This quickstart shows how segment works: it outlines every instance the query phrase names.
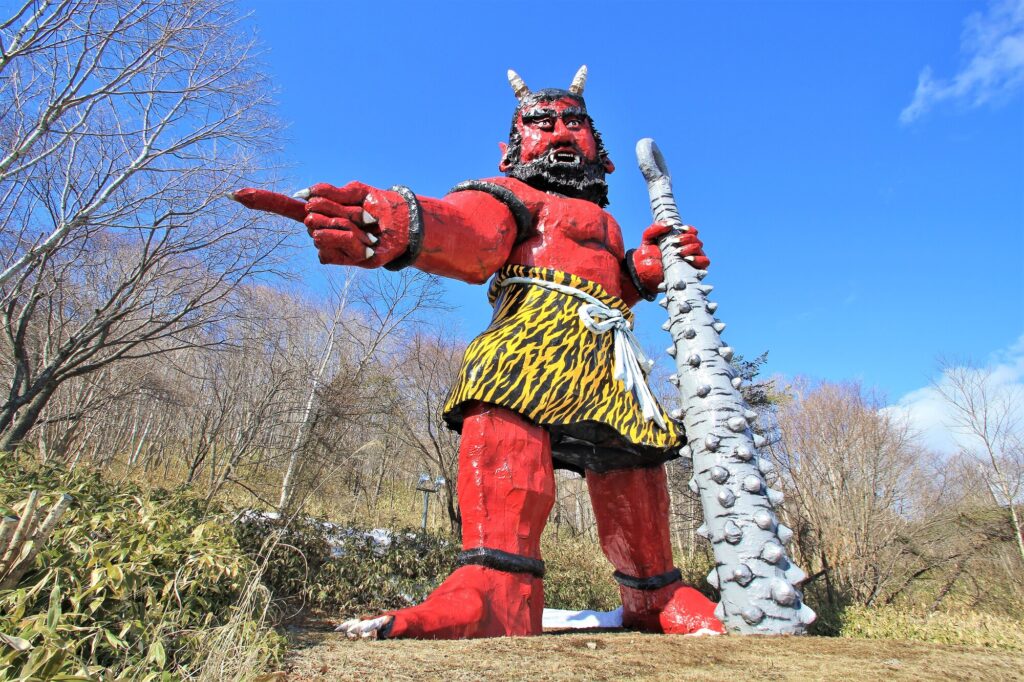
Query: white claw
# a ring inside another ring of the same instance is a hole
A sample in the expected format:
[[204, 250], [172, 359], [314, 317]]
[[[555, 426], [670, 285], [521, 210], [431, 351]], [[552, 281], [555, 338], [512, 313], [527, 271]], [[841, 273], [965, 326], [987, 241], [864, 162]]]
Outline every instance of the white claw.
[[347, 637], [349, 633], [350, 629], [359, 623], [358, 619], [351, 619], [343, 622], [336, 627], [334, 631], [345, 633]]
[[693, 256], [687, 256], [683, 258], [683, 260], [689, 263], [691, 263], [695, 262], [695, 257]]
[[377, 219], [375, 217], [365, 210], [363, 210], [362, 217], [363, 222], [368, 225], [377, 223]]
[[389, 620], [390, 616], [382, 616], [368, 620], [362, 620], [354, 619], [345, 621], [336, 628], [336, 631], [344, 632], [348, 639], [377, 639], [381, 630], [385, 627]]
[[365, 258], [367, 259], [372, 258], [375, 252], [371, 247], [366, 247], [365, 250]]
[[306, 200], [310, 197], [311, 193], [309, 188], [304, 189], [300, 190], [292, 195], [295, 199]]
[[376, 245], [379, 241], [379, 239], [374, 235], [370, 233], [367, 233], [367, 236], [370, 241], [371, 245]]

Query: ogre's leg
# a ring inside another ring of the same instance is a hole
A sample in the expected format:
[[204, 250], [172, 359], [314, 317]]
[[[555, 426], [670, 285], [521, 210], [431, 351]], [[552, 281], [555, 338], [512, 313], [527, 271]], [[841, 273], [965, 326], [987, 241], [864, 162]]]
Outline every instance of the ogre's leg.
[[618, 470], [605, 473], [586, 472], [586, 479], [597, 523], [602, 549], [615, 568], [623, 604], [623, 626], [646, 631], [676, 634], [692, 634], [710, 631], [715, 633], [724, 632], [724, 627], [713, 615], [715, 605], [695, 589], [682, 584], [679, 572], [674, 568], [669, 531], [669, 498], [664, 465], [651, 468]]
[[[487, 404], [479, 404], [466, 411], [459, 455], [458, 491], [463, 527], [463, 551], [460, 567], [420, 605], [391, 613], [394, 619], [373, 628], [386, 637], [445, 639], [538, 634], [542, 631], [543, 597], [540, 537], [554, 500], [554, 481], [548, 432], [510, 411]], [[362, 636], [370, 621], [364, 621], [364, 625], [350, 625], [349, 631]]]

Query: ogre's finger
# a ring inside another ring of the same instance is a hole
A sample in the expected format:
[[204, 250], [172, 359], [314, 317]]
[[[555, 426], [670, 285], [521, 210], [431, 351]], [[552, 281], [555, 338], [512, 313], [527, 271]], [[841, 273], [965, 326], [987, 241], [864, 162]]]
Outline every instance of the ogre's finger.
[[698, 236], [697, 231], [689, 232], [680, 233], [677, 243], [681, 244], [702, 243]]
[[363, 211], [361, 207], [357, 206], [346, 206], [335, 202], [323, 197], [312, 197], [306, 204], [307, 211], [334, 217], [347, 219], [357, 224], [363, 223]]
[[285, 195], [265, 190], [250, 188], [244, 188], [231, 192], [228, 196], [232, 199], [251, 209], [269, 212], [284, 216], [300, 222], [304, 221], [306, 212], [304, 202], [292, 198]]
[[642, 244], [656, 244], [664, 236], [672, 232], [674, 228], [664, 224], [657, 223], [653, 224], [645, 230], [642, 236]]
[[699, 270], [707, 270], [710, 264], [710, 260], [706, 256], [700, 255], [694, 256], [684, 256], [684, 260]]
[[366, 232], [359, 226], [344, 218], [334, 218], [315, 213], [311, 213], [307, 215], [305, 222], [308, 233], [312, 236], [315, 230], [340, 230], [352, 233], [362, 244], [370, 246], [374, 245], [378, 242], [378, 238]]
[[686, 244], [681, 245], [680, 250], [680, 254], [684, 256], [699, 255], [703, 255], [701, 242], [696, 242], [698, 243]]
[[372, 188], [360, 182], [351, 182], [341, 187], [337, 187], [326, 183], [317, 183], [309, 188], [310, 197], [323, 197], [341, 205], [356, 206], [361, 206]]
[[318, 250], [340, 250], [355, 261], [363, 260], [373, 255], [373, 249], [366, 245], [352, 232], [347, 230], [321, 229], [313, 232], [313, 241]]
[[340, 265], [349, 266], [356, 265], [362, 261], [354, 259], [342, 251], [337, 249], [318, 249], [317, 253], [320, 264]]

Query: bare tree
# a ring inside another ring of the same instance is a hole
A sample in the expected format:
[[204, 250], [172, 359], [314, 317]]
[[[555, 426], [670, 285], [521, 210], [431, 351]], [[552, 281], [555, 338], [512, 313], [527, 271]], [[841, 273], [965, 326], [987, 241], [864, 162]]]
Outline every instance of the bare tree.
[[306, 354], [308, 362], [303, 374], [305, 401], [300, 422], [288, 459], [277, 507], [283, 512], [301, 508], [304, 497], [296, 495], [297, 476], [304, 474], [307, 494], [323, 484], [328, 476], [348, 466], [349, 472], [367, 470], [375, 480], [381, 481], [383, 474], [376, 461], [365, 467], [365, 458], [379, 456], [379, 443], [388, 430], [385, 423], [394, 412], [398, 400], [392, 366], [406, 344], [406, 334], [412, 334], [433, 314], [445, 308], [436, 277], [408, 269], [397, 275], [379, 271], [363, 274], [347, 272], [344, 284], [332, 280], [329, 302], [322, 303], [315, 328], [318, 339]]
[[1017, 570], [1024, 571], [1024, 531], [1018, 508], [1024, 501], [1024, 391], [1019, 384], [1001, 383], [991, 369], [982, 369], [945, 362], [942, 366], [942, 376], [933, 386], [950, 408], [949, 427], [961, 438], [962, 454], [980, 465], [983, 471], [987, 489], [996, 505], [1005, 508], [1015, 537], [1017, 549], [1022, 563]]
[[441, 337], [418, 335], [411, 339], [401, 363], [400, 389], [404, 398], [402, 411], [397, 413], [392, 424], [394, 437], [419, 458], [421, 465], [444, 477], [448, 483], [443, 488], [446, 508], [452, 532], [457, 535], [461, 532], [461, 517], [457, 496], [459, 436], [445, 425], [441, 414], [444, 403], [456, 379], [465, 349], [462, 342]]
[[112, 363], [219, 340], [209, 330], [238, 311], [232, 293], [238, 284], [274, 268], [284, 236], [275, 226], [218, 198], [256, 173], [278, 128], [267, 112], [269, 85], [254, 66], [252, 40], [243, 35], [229, 0], [28, 0], [0, 25], [0, 274], [1, 378], [7, 387], [0, 401], [0, 448], [10, 448], [22, 441], [62, 382], [100, 370]]
[[900, 586], [915, 560], [910, 540], [924, 528], [910, 523], [913, 518], [927, 518], [931, 500], [919, 494], [922, 488], [916, 481], [931, 478], [931, 473], [923, 468], [924, 456], [907, 424], [880, 409], [882, 403], [865, 394], [857, 383], [811, 385], [799, 380], [791, 387], [792, 399], [777, 409], [779, 439], [769, 447], [787, 500], [784, 512], [786, 522], [794, 531], [794, 550], [813, 573], [807, 584], [823, 580], [827, 599], [834, 604], [850, 599], [869, 606]]

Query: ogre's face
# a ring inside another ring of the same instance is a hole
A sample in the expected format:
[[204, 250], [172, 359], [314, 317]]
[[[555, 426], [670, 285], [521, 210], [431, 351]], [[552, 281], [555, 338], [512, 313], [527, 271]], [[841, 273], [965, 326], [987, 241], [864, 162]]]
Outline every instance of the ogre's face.
[[546, 157], [548, 162], [554, 165], [578, 166], [586, 161], [593, 162], [598, 161], [598, 149], [589, 118], [577, 102], [567, 97], [555, 101], [539, 102], [521, 111], [517, 126], [521, 136], [520, 162], [527, 163]]
[[536, 188], [595, 202], [602, 206], [607, 205], [607, 186], [603, 177], [614, 170], [614, 166], [607, 157], [581, 100], [571, 96], [539, 97], [536, 101], [524, 105], [516, 115], [509, 145], [502, 145], [503, 157], [498, 169], [512, 177], [519, 179]]

